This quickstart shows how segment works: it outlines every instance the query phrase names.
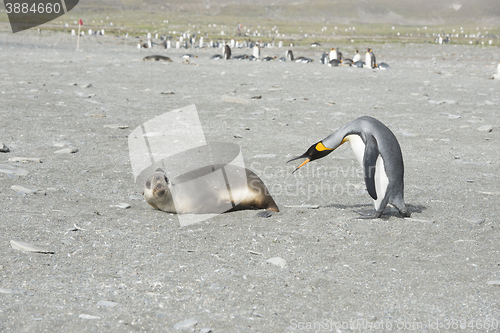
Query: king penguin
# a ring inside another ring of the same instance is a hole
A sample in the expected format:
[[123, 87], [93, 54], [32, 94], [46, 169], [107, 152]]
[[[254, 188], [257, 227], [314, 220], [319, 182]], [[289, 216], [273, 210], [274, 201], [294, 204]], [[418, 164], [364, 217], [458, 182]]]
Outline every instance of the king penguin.
[[352, 62], [356, 62], [360, 60], [361, 60], [361, 54], [360, 56], [358, 49], [357, 51], [356, 49], [355, 54], [352, 60], [354, 61]]
[[229, 45], [225, 44], [223, 51], [223, 57], [226, 61], [227, 60], [231, 59], [231, 49]]
[[372, 117], [366, 116], [354, 120], [343, 126], [335, 132], [321, 141], [313, 145], [302, 155], [291, 159], [287, 163], [298, 159], [307, 158], [304, 162], [296, 168], [293, 172], [309, 162], [326, 156], [345, 142], [349, 141], [356, 157], [364, 171], [364, 178], [367, 190], [374, 202], [375, 210], [372, 214], [359, 216], [359, 218], [380, 218], [387, 204], [394, 206], [404, 218], [410, 216], [404, 202], [404, 165], [400, 146], [394, 134], [383, 123]]

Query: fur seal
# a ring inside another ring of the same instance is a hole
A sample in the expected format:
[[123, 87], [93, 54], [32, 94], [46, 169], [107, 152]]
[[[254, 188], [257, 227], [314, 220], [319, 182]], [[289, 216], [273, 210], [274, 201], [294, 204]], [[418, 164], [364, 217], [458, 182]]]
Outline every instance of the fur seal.
[[[255, 173], [248, 169], [230, 164], [216, 164], [202, 167], [169, 180], [162, 169], [158, 169], [145, 181], [143, 194], [146, 202], [155, 209], [178, 214], [214, 214], [245, 209], [266, 209], [256, 215], [263, 217], [269, 217], [275, 212], [279, 212], [279, 209], [264, 183]], [[225, 179], [240, 180], [231, 182], [231, 186], [225, 182], [220, 183], [214, 182], [209, 178], [204, 177], [215, 172], [224, 172]]]
[[143, 61], [157, 61], [164, 60], [162, 61], [172, 62], [172, 60], [168, 57], [160, 55], [153, 55], [151, 56], [147, 56], [143, 58]]

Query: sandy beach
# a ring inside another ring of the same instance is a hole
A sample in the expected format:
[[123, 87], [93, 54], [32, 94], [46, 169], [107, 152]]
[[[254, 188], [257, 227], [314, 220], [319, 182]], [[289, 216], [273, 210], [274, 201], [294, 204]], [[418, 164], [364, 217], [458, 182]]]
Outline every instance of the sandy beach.
[[[500, 58], [499, 46], [379, 43], [359, 46], [343, 42], [318, 48], [292, 47], [295, 56], [313, 57], [313, 63], [211, 60], [221, 49], [136, 49], [137, 39], [111, 36], [84, 36], [76, 52], [76, 37], [69, 34], [31, 31], [0, 34], [0, 141], [10, 150], [0, 155], [0, 332], [130, 332], [134, 331], [255, 332], [318, 331], [333, 332], [436, 331], [493, 332], [500, 326], [500, 135], [500, 81], [491, 79]], [[239, 144], [245, 164], [265, 182], [281, 211], [266, 219], [249, 209], [220, 215], [182, 228], [176, 215], [155, 210], [144, 201], [141, 189], [134, 183], [127, 139], [132, 130], [160, 114], [195, 105], [207, 142], [229, 142]], [[389, 206], [381, 219], [357, 220], [354, 210], [374, 207], [365, 189], [362, 171], [348, 143], [321, 160], [312, 162], [291, 175], [298, 163], [285, 163], [346, 123], [365, 114], [377, 118], [389, 127], [399, 140], [405, 164], [405, 200], [412, 218], [403, 219]], [[379, 62], [390, 64], [390, 71], [320, 65], [321, 52], [335, 46], [351, 58], [356, 49], [373, 48]], [[262, 48], [261, 55], [283, 57], [287, 48]], [[28, 243], [49, 253], [16, 250], [16, 242]], [[170, 57], [174, 62], [141, 61], [146, 56], [157, 54]], [[250, 49], [234, 49], [232, 55], [251, 54]], [[180, 56], [186, 53], [197, 55], [185, 64]]]

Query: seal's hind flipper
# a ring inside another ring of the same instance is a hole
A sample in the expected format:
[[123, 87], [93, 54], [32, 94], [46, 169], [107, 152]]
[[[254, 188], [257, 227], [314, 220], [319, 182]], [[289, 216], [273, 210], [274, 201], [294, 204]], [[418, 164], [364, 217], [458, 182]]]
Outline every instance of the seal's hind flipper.
[[256, 216], [264, 218], [268, 218], [272, 216], [274, 213], [273, 211], [265, 210], [263, 211], [261, 211], [256, 214]]

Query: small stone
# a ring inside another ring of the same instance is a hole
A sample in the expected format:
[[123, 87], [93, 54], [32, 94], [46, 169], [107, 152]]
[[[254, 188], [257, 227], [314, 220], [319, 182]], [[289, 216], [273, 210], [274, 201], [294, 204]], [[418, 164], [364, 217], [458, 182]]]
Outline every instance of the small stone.
[[56, 143], [52, 146], [57, 147], [64, 147], [68, 144], [61, 142], [57, 143]]
[[10, 158], [9, 161], [14, 162], [31, 163], [41, 163], [41, 159], [37, 158], [33, 158], [19, 157], [12, 157], [14, 158]]
[[75, 153], [79, 151], [77, 148], [63, 148], [65, 149], [58, 150], [53, 153], [60, 154], [70, 154]]
[[70, 83], [67, 85], [72, 86], [77, 86], [77, 83]]
[[118, 305], [120, 303], [116, 303], [111, 301], [104, 301], [102, 300], [98, 302], [97, 305], [98, 306], [114, 307]]
[[275, 154], [256, 154], [258, 155], [254, 155], [253, 158], [273, 158], [278, 156]]
[[249, 103], [249, 100], [241, 98], [236, 97], [224, 96], [222, 98], [223, 101], [233, 103], [241, 104], [245, 104]]
[[314, 209], [318, 209], [319, 207], [319, 205], [285, 205], [286, 208], [297, 208]]
[[170, 91], [166, 92], [161, 92], [162, 95], [171, 95], [176, 94], [174, 92]]
[[136, 195], [132, 195], [128, 198], [131, 200], [142, 200], [143, 198], [143, 196]]
[[13, 185], [12, 187], [11, 185], [11, 189], [21, 194], [29, 194], [44, 193], [46, 192], [42, 189], [34, 189], [28, 188], [21, 186], [17, 185]]
[[125, 129], [129, 127], [128, 125], [123, 125], [111, 124], [110, 125], [106, 125], [102, 126], [105, 128], [116, 129]]
[[115, 207], [121, 208], [123, 209], [127, 209], [131, 207], [132, 206], [126, 203], [121, 203], [114, 206]]
[[83, 88], [88, 88], [92, 87], [92, 84], [88, 83], [86, 84], [85, 85], [84, 83]]
[[191, 328], [191, 327], [195, 326], [198, 322], [198, 320], [194, 317], [191, 318], [177, 323], [172, 327], [175, 329]]
[[210, 333], [213, 331], [209, 328], [203, 328], [205, 329], [201, 329], [200, 332], [201, 333]]
[[52, 76], [61, 76], [62, 74], [58, 72], [53, 72], [49, 74]]
[[479, 131], [484, 132], [492, 132], [493, 126], [491, 125], [484, 125], [476, 129]]
[[496, 286], [500, 286], [500, 281], [488, 281], [487, 284], [489, 285]]
[[91, 320], [100, 319], [100, 317], [90, 315], [86, 314], [81, 314], [80, 313], [79, 318]]
[[0, 152], [5, 153], [11, 152], [10, 151], [10, 150], [4, 143], [0, 142]]
[[17, 294], [20, 292], [12, 289], [10, 289], [0, 288], [0, 293], [7, 294]]
[[286, 260], [282, 258], [278, 257], [274, 257], [267, 260], [267, 262], [268, 262], [274, 265], [279, 266], [282, 268], [286, 265]]
[[233, 137], [236, 138], [242, 138], [244, 137], [238, 134], [234, 134]]
[[11, 240], [10, 243], [12, 248], [18, 250], [25, 252], [33, 252], [47, 254], [53, 254], [56, 252], [48, 250], [47, 250], [43, 248], [32, 245], [27, 243]]
[[29, 174], [29, 173], [27, 170], [14, 168], [10, 166], [6, 165], [1, 165], [0, 163], [0, 173], [4, 173], [8, 175], [23, 176], [25, 176]]
[[91, 117], [106, 117], [106, 115], [100, 114], [91, 114], [87, 116]]

